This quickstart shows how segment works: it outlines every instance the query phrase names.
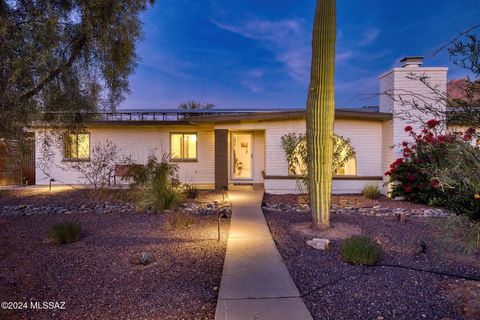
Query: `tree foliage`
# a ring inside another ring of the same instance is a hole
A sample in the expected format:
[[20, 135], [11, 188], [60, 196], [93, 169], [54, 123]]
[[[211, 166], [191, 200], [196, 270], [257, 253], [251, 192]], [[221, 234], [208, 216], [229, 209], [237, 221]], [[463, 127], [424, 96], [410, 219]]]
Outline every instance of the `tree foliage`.
[[182, 110], [207, 110], [211, 109], [215, 107], [215, 105], [211, 103], [203, 103], [192, 100], [179, 104], [177, 107]]
[[122, 101], [124, 93], [128, 91], [128, 77], [134, 69], [137, 59], [135, 52], [136, 41], [141, 37], [141, 23], [139, 15], [154, 0], [98, 0], [63, 0], [59, 1], [20, 0], [16, 1], [0, 1], [0, 137], [8, 141], [23, 139], [25, 127], [35, 120], [44, 120], [74, 124], [82, 123], [90, 112], [115, 107]]

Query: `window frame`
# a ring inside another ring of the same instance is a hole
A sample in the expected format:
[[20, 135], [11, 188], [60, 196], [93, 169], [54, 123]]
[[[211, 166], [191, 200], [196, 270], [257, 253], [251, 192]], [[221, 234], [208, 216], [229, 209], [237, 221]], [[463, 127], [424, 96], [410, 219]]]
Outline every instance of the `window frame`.
[[[91, 139], [89, 131], [84, 133], [68, 133], [64, 135], [63, 142], [63, 157], [62, 161], [67, 162], [89, 162], [90, 160], [91, 151], [90, 149], [91, 143]], [[68, 136], [69, 135], [75, 135], [76, 137], [77, 151], [77, 157], [75, 158], [67, 158], [66, 155], [66, 140]], [[88, 137], [88, 157], [86, 158], [79, 158], [78, 155], [78, 136], [80, 135], [87, 135]]]
[[[170, 132], [169, 139], [169, 147], [170, 157], [172, 162], [198, 162], [198, 133], [196, 132]], [[182, 154], [184, 150], [183, 143], [184, 139], [184, 135], [195, 135], [196, 138], [195, 143], [195, 153], [196, 157], [194, 158], [184, 158], [182, 157], [178, 158], [174, 158], [172, 152], [172, 136], [175, 135], [182, 135]]]

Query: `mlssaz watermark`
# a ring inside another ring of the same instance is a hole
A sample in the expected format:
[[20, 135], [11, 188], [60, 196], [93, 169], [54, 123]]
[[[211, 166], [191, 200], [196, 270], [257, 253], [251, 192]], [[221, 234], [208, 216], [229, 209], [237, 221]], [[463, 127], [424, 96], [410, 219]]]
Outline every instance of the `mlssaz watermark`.
[[66, 310], [65, 302], [57, 301], [31, 301], [27, 302], [1, 302], [1, 309], [6, 310], [24, 310], [28, 309], [37, 310]]

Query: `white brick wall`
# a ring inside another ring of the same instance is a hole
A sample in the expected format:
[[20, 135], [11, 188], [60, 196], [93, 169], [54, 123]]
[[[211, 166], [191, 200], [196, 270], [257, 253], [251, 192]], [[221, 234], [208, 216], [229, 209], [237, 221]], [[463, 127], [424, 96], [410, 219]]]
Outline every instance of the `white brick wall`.
[[[206, 127], [201, 128], [188, 126], [180, 127], [182, 126], [151, 127], [147, 126], [112, 126], [108, 127], [92, 127], [87, 130], [90, 134], [90, 146], [91, 148], [100, 142], [104, 142], [108, 139], [117, 145], [121, 150], [121, 156], [130, 156], [136, 163], [145, 163], [149, 154], [153, 153], [160, 157], [164, 152], [168, 153], [170, 148], [170, 132], [197, 132], [198, 146], [198, 162], [179, 162], [179, 176], [182, 181], [190, 183], [212, 183], [214, 179], [214, 134], [213, 129]], [[67, 184], [78, 184], [82, 183], [78, 176], [77, 172], [69, 167], [69, 163], [62, 161], [63, 146], [59, 143], [55, 143], [52, 147], [53, 157], [46, 175], [40, 166], [41, 158], [43, 154], [40, 141], [42, 134], [37, 131], [37, 137], [36, 149], [37, 163], [36, 174], [37, 184], [48, 184], [50, 177], [54, 178], [58, 183]]]
[[[109, 140], [115, 143], [122, 149], [121, 153], [125, 156], [131, 156], [137, 163], [144, 163], [151, 151], [158, 156], [165, 152], [169, 152], [170, 132], [197, 132], [198, 144], [198, 162], [186, 163], [179, 163], [179, 176], [183, 182], [207, 185], [214, 185], [214, 128], [206, 126], [111, 126], [109, 127], [95, 127], [89, 128], [91, 143], [91, 147], [100, 142]], [[217, 129], [226, 128], [230, 131], [250, 131], [254, 133], [254, 167], [253, 182], [263, 182], [262, 172], [264, 169], [267, 175], [277, 175], [284, 176], [288, 174], [286, 157], [281, 146], [281, 137], [289, 132], [305, 133], [305, 120], [288, 120], [286, 121], [271, 121], [216, 125]], [[382, 172], [382, 137], [383, 131], [382, 122], [378, 121], [337, 119], [335, 123], [335, 133], [350, 139], [357, 154], [357, 175], [364, 176], [380, 176]], [[55, 145], [52, 149], [54, 156], [47, 171], [48, 175], [43, 174], [41, 167], [37, 167], [37, 184], [48, 184], [50, 176], [55, 178], [58, 183], [78, 184], [82, 183], [74, 169], [69, 169], [68, 164], [62, 161], [62, 145]], [[264, 182], [266, 189], [275, 192], [293, 192], [297, 189], [295, 181], [272, 180]], [[339, 193], [360, 192], [364, 185], [363, 181], [334, 181], [334, 192]], [[40, 132], [37, 132], [37, 158], [41, 157], [42, 153], [40, 149]], [[228, 175], [232, 175], [230, 166]]]

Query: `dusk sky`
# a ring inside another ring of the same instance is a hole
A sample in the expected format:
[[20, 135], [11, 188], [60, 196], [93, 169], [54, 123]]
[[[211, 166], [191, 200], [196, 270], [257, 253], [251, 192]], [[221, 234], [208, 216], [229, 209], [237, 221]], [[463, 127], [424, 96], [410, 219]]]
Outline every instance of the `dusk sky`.
[[[270, 0], [157, 0], [155, 5], [143, 14], [144, 28], [144, 38], [138, 45], [137, 53], [141, 59], [130, 81], [131, 93], [123, 104], [122, 108], [175, 108], [179, 103], [189, 100], [214, 103], [219, 108], [304, 108], [306, 100], [311, 56], [311, 33], [316, 0], [298, 0], [294, 1]], [[342, 0], [337, 2], [336, 103], [337, 107], [358, 107], [368, 105], [378, 105], [378, 75], [398, 65], [398, 60], [407, 55], [430, 55], [438, 48], [450, 41], [460, 32], [480, 23], [479, 0], [429, 1]], [[449, 79], [462, 77], [466, 74], [464, 70], [451, 64], [447, 52], [443, 52], [424, 61], [426, 66], [449, 66]]]

